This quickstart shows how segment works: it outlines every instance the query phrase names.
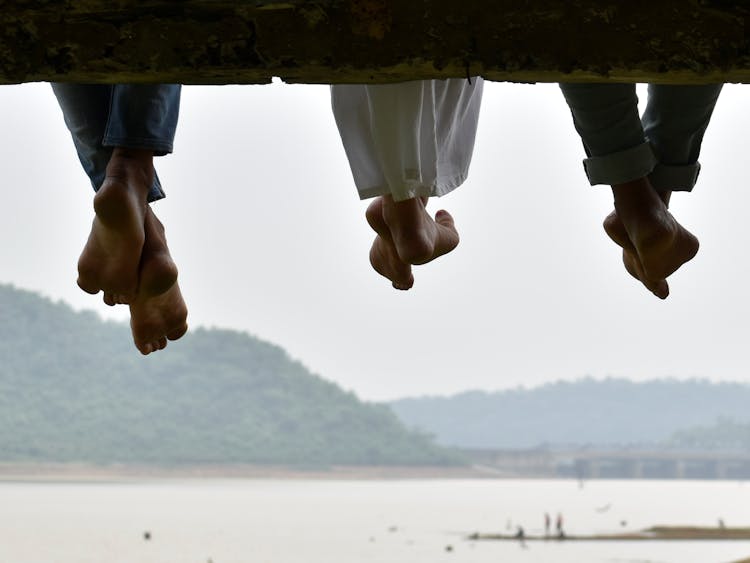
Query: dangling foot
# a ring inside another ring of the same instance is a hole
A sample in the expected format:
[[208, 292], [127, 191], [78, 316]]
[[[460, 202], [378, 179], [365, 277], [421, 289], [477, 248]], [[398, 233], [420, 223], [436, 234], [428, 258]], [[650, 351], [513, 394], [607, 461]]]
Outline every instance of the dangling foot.
[[115, 148], [107, 168], [105, 181], [94, 198], [95, 217], [89, 237], [78, 262], [78, 284], [84, 291], [93, 294], [103, 291], [105, 303], [112, 305], [116, 303], [126, 303], [135, 298], [139, 276], [139, 265], [144, 242], [144, 222], [147, 205], [147, 196], [153, 177], [152, 153], [148, 151]]
[[616, 244], [622, 248], [622, 260], [627, 272], [636, 279], [642, 282], [644, 286], [656, 296], [662, 299], [666, 299], [669, 294], [669, 288], [668, 283], [665, 279], [657, 280], [650, 280], [646, 275], [638, 257], [637, 251], [630, 241], [623, 225], [614, 211], [605, 218], [603, 225], [604, 229], [607, 234]]
[[365, 215], [371, 227], [377, 234], [370, 251], [370, 261], [372, 266], [377, 272], [391, 281], [394, 288], [402, 290], [408, 290], [413, 286], [414, 282], [411, 265], [402, 261], [395, 246], [389, 229], [383, 218], [383, 207], [382, 198], [378, 197], [369, 205]]
[[425, 264], [453, 250], [459, 244], [459, 236], [455, 228], [452, 216], [445, 210], [438, 211], [434, 219], [426, 212], [425, 205], [427, 198], [415, 198], [401, 202], [394, 202], [391, 196], [383, 196], [375, 199], [365, 212], [368, 222], [378, 235], [373, 243], [370, 254], [370, 261], [376, 271], [393, 282], [393, 286], [398, 289], [408, 289], [413, 286], [414, 280], [411, 270], [411, 265]]
[[452, 216], [446, 211], [442, 210], [437, 213], [434, 219], [428, 214], [425, 207], [428, 198], [414, 198], [399, 202], [395, 202], [391, 196], [382, 196], [383, 219], [389, 230], [398, 254], [402, 261], [414, 265], [425, 264], [455, 249], [459, 242], [459, 236], [454, 224]]
[[136, 298], [130, 303], [131, 328], [135, 345], [143, 355], [165, 348], [168, 340], [177, 340], [187, 332], [187, 308], [181, 294], [177, 280], [177, 269], [170, 255], [165, 236], [164, 227], [147, 205], [144, 227], [145, 235], [140, 270], [140, 283]]
[[646, 178], [613, 187], [616, 215], [621, 222], [646, 277], [651, 280], [664, 280], [697, 254], [699, 246], [698, 239], [677, 222]]

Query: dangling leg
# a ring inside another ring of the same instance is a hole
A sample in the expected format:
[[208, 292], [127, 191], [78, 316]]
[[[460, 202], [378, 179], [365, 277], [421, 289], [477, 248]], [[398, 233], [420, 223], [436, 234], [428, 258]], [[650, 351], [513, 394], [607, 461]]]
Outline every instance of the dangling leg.
[[[634, 85], [608, 85], [562, 84], [561, 87], [571, 110], [576, 128], [580, 134], [589, 157], [583, 162], [592, 185], [604, 183], [612, 186], [616, 211], [605, 220], [605, 229], [611, 238], [623, 247], [625, 268], [658, 297], [664, 298], [669, 294], [666, 278], [695, 255], [698, 249], [698, 240], [677, 222], [668, 210], [666, 205], [647, 178], [659, 163], [647, 141], [639, 117]], [[619, 225], [613, 225], [613, 217], [620, 221]]]
[[[177, 270], [167, 248], [163, 227], [146, 203], [165, 197], [153, 166], [153, 157], [171, 152], [178, 117], [180, 85], [119, 85], [113, 86], [54, 84], [53, 88], [60, 104], [82, 164], [97, 192], [95, 199], [96, 215], [90, 236], [79, 261], [79, 285], [91, 294], [103, 290], [106, 304], [131, 303], [132, 323], [137, 346], [145, 353], [162, 348], [157, 344], [162, 340], [179, 338], [184, 333], [186, 308], [176, 282]], [[155, 336], [160, 329], [164, 334]]]

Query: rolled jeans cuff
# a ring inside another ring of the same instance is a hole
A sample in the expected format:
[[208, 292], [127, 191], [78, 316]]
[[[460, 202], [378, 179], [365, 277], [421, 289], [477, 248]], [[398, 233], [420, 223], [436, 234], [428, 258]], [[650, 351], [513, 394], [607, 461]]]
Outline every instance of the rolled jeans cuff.
[[649, 143], [645, 142], [632, 148], [602, 156], [589, 157], [583, 161], [585, 171], [591, 185], [597, 185], [601, 184], [614, 185], [625, 183], [630, 181], [649, 176], [658, 164], [657, 159]]
[[112, 136], [108, 134], [104, 138], [102, 142], [103, 146], [111, 148], [118, 147], [133, 149], [147, 150], [153, 152], [154, 156], [164, 156], [173, 152], [173, 142], [159, 139], [143, 138], [121, 137]]
[[696, 163], [684, 165], [671, 165], [657, 164], [649, 176], [650, 184], [659, 192], [684, 191], [691, 192], [697, 181], [701, 167], [697, 161]]

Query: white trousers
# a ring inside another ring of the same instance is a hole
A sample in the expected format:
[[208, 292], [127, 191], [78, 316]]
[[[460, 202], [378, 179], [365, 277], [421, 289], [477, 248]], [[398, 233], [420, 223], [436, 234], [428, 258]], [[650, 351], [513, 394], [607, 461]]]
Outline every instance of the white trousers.
[[469, 81], [465, 79], [430, 80], [380, 85], [333, 85], [331, 89], [333, 111], [360, 198], [364, 199], [382, 195], [390, 195], [397, 201], [418, 197], [441, 196], [461, 185], [467, 177], [474, 146], [484, 81], [477, 77]]

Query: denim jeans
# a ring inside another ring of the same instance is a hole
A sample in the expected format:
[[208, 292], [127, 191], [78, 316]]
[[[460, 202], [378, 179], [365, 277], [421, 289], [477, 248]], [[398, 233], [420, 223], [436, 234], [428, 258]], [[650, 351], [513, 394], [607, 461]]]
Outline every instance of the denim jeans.
[[[106, 168], [115, 147], [152, 150], [156, 157], [171, 153], [178, 119], [181, 86], [177, 84], [124, 84], [110, 85], [53, 83], [52, 87], [62, 111], [81, 163], [95, 191], [101, 187], [106, 174]], [[156, 172], [147, 199], [153, 201], [166, 197]]]
[[700, 169], [699, 157], [702, 140], [723, 84], [691, 86], [649, 85], [647, 106], [642, 117], [638, 113], [638, 101], [634, 84], [559, 84], [571, 111], [575, 126], [582, 139], [587, 156], [583, 163], [590, 184], [619, 184], [647, 176], [657, 191], [690, 191], [696, 183]]

